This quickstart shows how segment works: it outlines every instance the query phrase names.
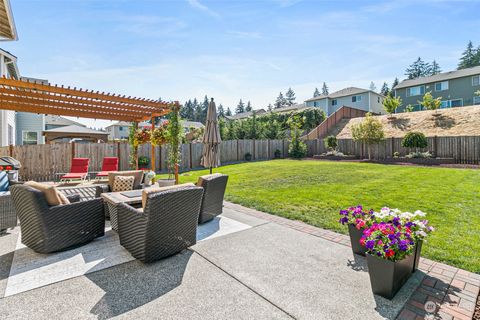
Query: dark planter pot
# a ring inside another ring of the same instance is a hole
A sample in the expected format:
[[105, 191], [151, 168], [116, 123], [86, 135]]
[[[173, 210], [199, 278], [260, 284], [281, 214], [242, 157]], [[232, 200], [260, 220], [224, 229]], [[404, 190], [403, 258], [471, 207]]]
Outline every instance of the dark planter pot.
[[413, 268], [412, 272], [414, 272], [418, 269], [419, 261], [421, 254], [421, 252], [423, 241], [421, 240], [416, 243], [414, 254], [414, 261]]
[[252, 159], [252, 155], [250, 154], [246, 154], [245, 157], [246, 162], [247, 161], [251, 161]]
[[365, 247], [360, 244], [360, 240], [363, 234], [363, 229], [358, 230], [353, 224], [349, 224], [348, 227], [351, 243], [352, 250], [354, 254], [365, 256], [366, 252], [366, 247]]
[[412, 272], [412, 266], [414, 263], [415, 255], [413, 254], [408, 256], [402, 260], [394, 262], [376, 257], [372, 255], [368, 254], [366, 255], [372, 291], [375, 294], [391, 300], [411, 276]]

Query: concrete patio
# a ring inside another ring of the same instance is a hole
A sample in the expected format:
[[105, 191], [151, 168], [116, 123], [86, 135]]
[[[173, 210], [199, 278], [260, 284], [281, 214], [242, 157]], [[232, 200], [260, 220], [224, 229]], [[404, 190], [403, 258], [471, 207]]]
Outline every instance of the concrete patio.
[[[392, 301], [375, 296], [371, 292], [368, 272], [364, 258], [352, 255], [345, 236], [232, 204], [226, 202], [223, 217], [232, 222], [227, 226], [208, 226], [196, 246], [177, 255], [152, 264], [143, 264], [135, 260], [123, 261], [95, 269], [78, 276], [62, 279], [18, 293], [9, 290], [14, 274], [12, 266], [18, 257], [18, 228], [0, 237], [0, 307], [2, 318], [9, 319], [81, 319], [90, 318], [105, 319], [114, 317], [125, 318], [191, 319], [284, 319], [410, 319], [430, 317], [422, 308], [427, 299], [442, 306], [436, 314], [437, 318], [453, 319], [452, 312], [458, 319], [466, 318], [480, 283], [480, 279], [477, 275], [422, 259], [421, 267]], [[124, 250], [114, 241], [98, 250], [107, 254], [109, 250]], [[62, 259], [63, 255], [57, 254], [56, 262]], [[80, 255], [86, 261], [86, 253]], [[31, 281], [37, 283], [35, 277]]]

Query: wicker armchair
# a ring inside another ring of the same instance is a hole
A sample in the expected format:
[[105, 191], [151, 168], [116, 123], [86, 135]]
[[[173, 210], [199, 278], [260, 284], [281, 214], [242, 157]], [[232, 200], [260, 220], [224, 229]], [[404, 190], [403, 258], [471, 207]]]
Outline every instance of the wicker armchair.
[[194, 186], [177, 189], [172, 189], [148, 194], [145, 209], [136, 209], [122, 202], [118, 208], [119, 232], [120, 244], [125, 248], [137, 259], [143, 262], [152, 262], [177, 253], [196, 243], [197, 223], [204, 189]]
[[204, 192], [199, 218], [199, 223], [201, 224], [207, 222], [211, 220], [215, 217], [221, 214], [223, 210], [223, 204], [224, 196], [228, 179], [228, 175], [221, 174], [217, 173], [219, 174], [214, 174], [202, 176], [198, 178], [197, 186], [204, 188]]
[[[11, 196], [10, 191], [0, 191], [0, 234], [4, 233], [8, 228], [12, 228], [17, 226], [17, 216], [12, 200]], [[24, 182], [9, 180], [10, 187], [14, 185], [21, 184]]]
[[80, 202], [80, 195], [72, 195], [67, 197], [72, 203], [64, 205], [49, 206], [42, 192], [25, 185], [18, 185], [11, 188], [12, 199], [21, 225], [21, 239], [23, 244], [35, 251], [39, 253], [49, 253], [63, 250], [70, 247], [86, 243], [96, 238], [104, 235], [105, 225], [103, 199], [97, 199]]

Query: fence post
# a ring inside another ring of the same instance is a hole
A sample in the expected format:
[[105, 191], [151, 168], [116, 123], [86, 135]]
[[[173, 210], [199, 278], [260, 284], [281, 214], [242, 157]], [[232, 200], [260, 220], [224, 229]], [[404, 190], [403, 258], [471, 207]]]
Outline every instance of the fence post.
[[75, 142], [72, 142], [71, 145], [71, 159], [72, 161], [75, 157]]
[[434, 156], [437, 157], [438, 157], [438, 147], [437, 142], [438, 144], [437, 137], [435, 134], [433, 144], [433, 148]]
[[391, 157], [393, 158], [395, 153], [394, 146], [394, 137], [392, 137], [391, 140]]
[[255, 144], [255, 139], [253, 139], [252, 144], [252, 159], [255, 160], [256, 160]]
[[190, 142], [189, 145], [189, 166], [191, 170], [193, 168], [192, 161], [193, 163], [192, 150], [192, 142]]
[[236, 153], [237, 163], [239, 160], [239, 141], [237, 138], [236, 143]]

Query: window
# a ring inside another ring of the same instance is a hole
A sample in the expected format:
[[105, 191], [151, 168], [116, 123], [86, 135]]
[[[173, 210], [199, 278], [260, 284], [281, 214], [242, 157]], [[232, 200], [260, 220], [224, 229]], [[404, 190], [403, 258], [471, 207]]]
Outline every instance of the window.
[[435, 83], [435, 91], [441, 91], [448, 90], [449, 86], [449, 82], [447, 81], [442, 81], [444, 82], [439, 82]]
[[123, 131], [124, 127], [120, 126], [119, 129], [119, 131]]
[[463, 105], [463, 100], [461, 99], [457, 99], [453, 100], [450, 100], [451, 106], [452, 107], [462, 107]]
[[334, 99], [331, 101], [331, 105], [334, 106], [338, 105], [337, 104], [337, 100], [335, 99]]
[[34, 131], [23, 131], [22, 136], [22, 140], [24, 145], [36, 145], [38, 142], [38, 132]]
[[480, 105], [480, 96], [474, 96], [473, 100], [473, 104], [476, 105]]
[[359, 95], [355, 95], [357, 96], [352, 96], [352, 102], [360, 102], [362, 97]]
[[480, 84], [480, 75], [475, 75], [477, 76], [473, 76], [472, 79], [472, 86], [479, 86]]
[[317, 107], [317, 102], [315, 100], [314, 105], [314, 107]]
[[423, 86], [419, 86], [407, 88], [406, 93], [407, 97], [410, 96], [415, 96], [424, 95], [425, 93], [425, 86], [421, 85]]

